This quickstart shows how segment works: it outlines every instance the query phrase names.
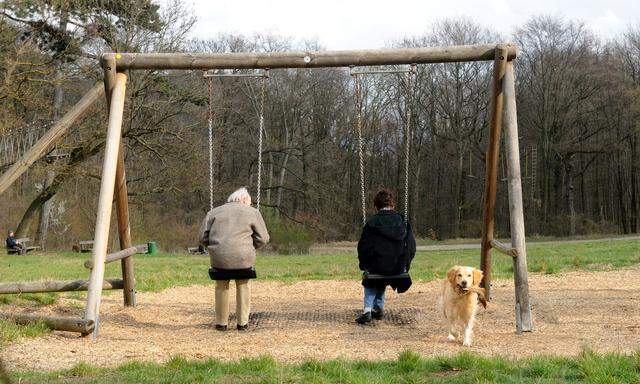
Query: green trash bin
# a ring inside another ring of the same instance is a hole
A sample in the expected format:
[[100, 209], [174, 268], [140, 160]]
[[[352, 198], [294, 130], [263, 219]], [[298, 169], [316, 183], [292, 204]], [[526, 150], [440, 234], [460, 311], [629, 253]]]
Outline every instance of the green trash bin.
[[157, 254], [157, 246], [156, 242], [148, 242], [148, 249], [147, 253], [153, 255]]

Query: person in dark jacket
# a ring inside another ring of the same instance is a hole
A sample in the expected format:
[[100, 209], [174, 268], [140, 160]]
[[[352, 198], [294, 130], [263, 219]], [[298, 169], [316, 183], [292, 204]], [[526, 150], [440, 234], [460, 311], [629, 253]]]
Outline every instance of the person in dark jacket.
[[14, 233], [13, 231], [8, 231], [8, 236], [5, 241], [7, 250], [11, 250], [16, 251], [22, 254], [24, 252], [24, 248], [22, 244], [18, 243]]
[[377, 213], [367, 221], [363, 229], [358, 245], [359, 268], [363, 271], [364, 303], [364, 313], [356, 319], [357, 323], [362, 324], [369, 323], [372, 319], [382, 319], [384, 312], [385, 293], [386, 287], [390, 286], [399, 293], [407, 292], [412, 283], [408, 274], [416, 249], [415, 239], [410, 225], [403, 216], [395, 211], [395, 200], [392, 192], [387, 189], [381, 189], [374, 198], [374, 206]]

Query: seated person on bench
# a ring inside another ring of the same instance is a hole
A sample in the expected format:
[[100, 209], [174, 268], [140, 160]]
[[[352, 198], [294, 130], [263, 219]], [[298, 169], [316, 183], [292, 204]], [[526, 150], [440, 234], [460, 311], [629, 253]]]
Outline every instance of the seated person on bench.
[[355, 320], [359, 324], [365, 324], [371, 322], [372, 318], [381, 320], [383, 313], [386, 287], [390, 286], [399, 293], [406, 292], [413, 282], [408, 274], [409, 268], [416, 251], [416, 245], [410, 224], [405, 222], [404, 217], [395, 211], [395, 203], [393, 193], [387, 189], [381, 189], [374, 198], [374, 206], [377, 213], [366, 222], [358, 244], [359, 269], [364, 272], [362, 283], [364, 290], [364, 313]]
[[18, 243], [16, 238], [14, 232], [10, 230], [8, 233], [8, 236], [5, 241], [7, 250], [10, 251], [14, 251], [19, 253], [22, 254], [24, 253], [26, 249], [25, 248], [22, 244]]

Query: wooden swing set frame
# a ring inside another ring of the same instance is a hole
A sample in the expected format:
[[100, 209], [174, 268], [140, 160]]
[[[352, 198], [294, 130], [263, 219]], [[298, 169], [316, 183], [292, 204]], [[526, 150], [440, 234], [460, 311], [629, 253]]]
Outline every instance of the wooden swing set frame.
[[[484, 273], [483, 285], [487, 292], [487, 298], [491, 297], [491, 249], [512, 257], [514, 267], [516, 328], [519, 333], [533, 330], [529, 294], [517, 119], [514, 68], [513, 62], [517, 54], [517, 47], [511, 43], [499, 44], [366, 50], [337, 51], [253, 53], [111, 53], [103, 54], [100, 61], [104, 74], [104, 88], [109, 114], [93, 248], [91, 261], [87, 263], [91, 268], [85, 314], [83, 319], [71, 319], [75, 324], [81, 321], [80, 326], [71, 326], [58, 318], [49, 320], [51, 328], [63, 324], [69, 329], [97, 336], [102, 290], [111, 283], [104, 278], [105, 263], [110, 261], [107, 252], [113, 198], [115, 193], [120, 248], [126, 252], [120, 252], [123, 278], [116, 286], [124, 291], [124, 305], [135, 306], [135, 281], [133, 273], [132, 247], [123, 147], [121, 135], [127, 77], [127, 70], [203, 70], [350, 67], [480, 61], [493, 61], [493, 74], [488, 145], [486, 159], [482, 241], [480, 267]], [[102, 95], [102, 85], [97, 84], [64, 116], [18, 161], [0, 177], [0, 194], [6, 190], [28, 167], [41, 157]], [[511, 245], [505, 245], [494, 239], [494, 211], [496, 200], [500, 142], [503, 129], [506, 135], [507, 174], [511, 236]]]

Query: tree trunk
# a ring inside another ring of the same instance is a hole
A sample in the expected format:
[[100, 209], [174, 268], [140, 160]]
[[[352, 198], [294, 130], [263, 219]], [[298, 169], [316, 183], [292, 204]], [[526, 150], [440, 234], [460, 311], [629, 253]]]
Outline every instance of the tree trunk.
[[620, 159], [618, 155], [614, 155], [614, 159], [616, 166], [616, 172], [617, 194], [619, 213], [619, 222], [622, 228], [624, 234], [628, 234], [629, 230], [627, 214], [625, 203], [625, 189], [623, 179], [623, 173], [622, 166], [620, 163]]
[[[43, 249], [45, 249], [45, 245], [46, 237], [49, 225], [51, 206], [53, 201], [53, 196], [44, 202], [41, 207], [40, 210], [39, 222], [36, 234], [36, 241], [38, 241]], [[56, 174], [53, 170], [47, 170], [45, 180], [43, 184], [43, 190], [49, 188], [52, 184]]]
[[16, 231], [16, 237], [26, 237], [37, 214], [42, 208], [44, 204], [52, 198], [57, 192], [69, 173], [63, 173], [55, 176], [50, 186], [43, 189], [35, 199], [34, 199], [25, 212]]
[[283, 193], [283, 187], [286, 175], [286, 168], [289, 158], [289, 153], [285, 153], [283, 161], [280, 171], [277, 194], [277, 200], [276, 204], [277, 208], [276, 215], [278, 215], [281, 208], [282, 197]]
[[638, 200], [638, 195], [640, 191], [638, 191], [638, 170], [640, 167], [640, 157], [638, 153], [638, 133], [630, 138], [631, 159], [630, 174], [631, 200], [630, 205], [631, 227], [631, 231], [635, 233], [640, 232], [640, 208]]
[[[59, 59], [54, 61], [55, 71], [55, 76], [53, 102], [52, 110], [53, 120], [57, 121], [60, 117], [64, 96], [64, 89], [62, 84], [62, 80], [64, 75], [61, 69], [62, 63]], [[43, 249], [45, 249], [46, 238], [49, 225], [52, 201], [52, 196], [41, 205], [38, 228], [36, 234], [36, 241], [38, 241]], [[47, 170], [45, 180], [43, 184], [43, 191], [51, 186], [56, 175], [53, 170]], [[63, 10], [61, 14], [58, 29], [66, 32], [68, 20], [68, 13]]]
[[564, 177], [566, 185], [565, 188], [565, 194], [567, 207], [567, 211], [569, 218], [569, 236], [575, 236], [576, 232], [576, 220], [577, 222], [575, 207], [574, 187], [573, 182], [574, 176], [573, 172], [574, 168], [575, 154], [567, 154], [565, 166], [565, 177]]
[[266, 192], [266, 197], [267, 205], [272, 205], [271, 196], [271, 192], [273, 185], [274, 170], [274, 166], [273, 153], [269, 151], [269, 157], [268, 184], [268, 188]]
[[463, 210], [465, 202], [464, 173], [464, 155], [465, 151], [459, 147], [457, 153], [458, 157], [456, 166], [455, 185], [455, 189], [454, 193], [456, 206], [455, 209], [456, 214], [455, 219], [454, 226], [454, 233], [456, 238], [460, 238], [462, 234], [462, 218]]
[[419, 230], [420, 226], [418, 222], [419, 212], [419, 208], [422, 204], [419, 200], [419, 182], [421, 179], [421, 174], [422, 162], [420, 162], [419, 156], [416, 156], [417, 159], [416, 172], [413, 184], [413, 193], [410, 205], [411, 207], [410, 214], [411, 220], [410, 220], [413, 227], [413, 230], [416, 235], [420, 235]]

